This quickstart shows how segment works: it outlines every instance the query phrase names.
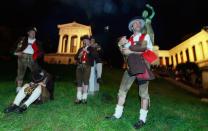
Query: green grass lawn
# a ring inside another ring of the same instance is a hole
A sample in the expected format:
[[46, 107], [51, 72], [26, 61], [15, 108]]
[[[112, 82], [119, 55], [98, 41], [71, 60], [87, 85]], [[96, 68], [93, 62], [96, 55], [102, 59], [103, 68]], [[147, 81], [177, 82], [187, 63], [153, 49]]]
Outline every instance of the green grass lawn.
[[[134, 130], [135, 129], [131, 126], [138, 120], [139, 106], [140, 108], [137, 85], [133, 85], [128, 95], [123, 116], [122, 119], [115, 121], [108, 121], [104, 119], [105, 116], [113, 113], [116, 103], [117, 97], [117, 93], [122, 75], [123, 70], [105, 68], [103, 78], [105, 82], [101, 85], [100, 92], [93, 96], [89, 96], [88, 103], [87, 105], [74, 105], [74, 101], [76, 94], [76, 87], [74, 84], [74, 71], [75, 67], [71, 66], [56, 66], [48, 66], [47, 69], [57, 76], [55, 92], [55, 100], [41, 105], [33, 105], [23, 114], [14, 114], [16, 113], [6, 114], [0, 112], [0, 131], [75, 131], [109, 131], [113, 130], [124, 131]], [[150, 83], [151, 107], [149, 111], [147, 124], [140, 130], [145, 131], [191, 131], [208, 131], [208, 104], [200, 102], [200, 99], [178, 88], [162, 79], [156, 79]], [[0, 75], [0, 110], [2, 111], [8, 104], [12, 102], [15, 96], [15, 85], [14, 81], [15, 77], [15, 69], [6, 68]]]

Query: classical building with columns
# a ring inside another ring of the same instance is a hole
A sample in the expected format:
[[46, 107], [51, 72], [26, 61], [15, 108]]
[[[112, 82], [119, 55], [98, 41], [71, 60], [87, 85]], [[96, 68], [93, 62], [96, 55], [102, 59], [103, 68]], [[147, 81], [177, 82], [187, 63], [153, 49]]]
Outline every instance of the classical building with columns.
[[198, 64], [200, 66], [198, 67], [203, 67], [207, 65], [208, 65], [208, 32], [204, 29], [202, 29], [202, 30], [193, 36], [186, 40], [169, 50], [159, 50], [159, 61], [160, 65], [173, 65], [175, 68], [177, 64], [188, 62], [194, 62]]
[[82, 43], [80, 40], [81, 37], [85, 35], [92, 35], [91, 28], [92, 27], [88, 26], [74, 22], [66, 24], [58, 25], [59, 31], [59, 41], [57, 53], [50, 54], [46, 54], [44, 58], [44, 60], [46, 63], [55, 64], [73, 64], [74, 62], [74, 56], [78, 50], [82, 45]]

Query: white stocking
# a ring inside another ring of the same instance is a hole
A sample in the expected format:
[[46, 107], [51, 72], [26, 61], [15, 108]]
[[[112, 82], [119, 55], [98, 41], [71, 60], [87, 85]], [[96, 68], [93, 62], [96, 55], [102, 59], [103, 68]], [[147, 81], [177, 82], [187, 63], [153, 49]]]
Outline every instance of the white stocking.
[[15, 98], [14, 102], [12, 103], [14, 104], [18, 106], [19, 106], [21, 102], [26, 96], [26, 94], [24, 92], [25, 88], [29, 86], [28, 84], [25, 84], [19, 91]]
[[122, 116], [123, 112], [123, 108], [125, 107], [118, 105], [117, 105], [115, 109], [115, 113], [112, 115], [114, 116], [118, 119]]
[[77, 99], [80, 100], [82, 99], [82, 87], [77, 87]]
[[82, 99], [85, 100], [87, 99], [88, 91], [88, 85], [84, 85], [83, 88], [83, 94]]

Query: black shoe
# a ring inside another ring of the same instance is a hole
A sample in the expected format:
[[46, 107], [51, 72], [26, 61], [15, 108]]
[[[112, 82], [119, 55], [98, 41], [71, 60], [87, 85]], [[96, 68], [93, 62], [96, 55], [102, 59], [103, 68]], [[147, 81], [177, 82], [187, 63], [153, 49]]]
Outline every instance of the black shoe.
[[18, 113], [22, 113], [26, 111], [27, 110], [27, 106], [24, 104], [22, 105], [18, 108], [17, 108], [15, 112]]
[[82, 104], [87, 104], [87, 100], [82, 100]]
[[77, 99], [73, 102], [76, 104], [81, 104], [82, 102], [82, 101]]
[[102, 79], [100, 78], [98, 78], [97, 81], [97, 83], [101, 84], [102, 83]]
[[35, 100], [37, 101], [33, 102], [33, 104], [38, 105], [44, 104], [43, 103], [43, 101], [39, 100]]
[[4, 108], [4, 113], [8, 113], [13, 112], [20, 107], [14, 104], [13, 104], [11, 105], [5, 109]]
[[110, 120], [118, 120], [120, 118], [116, 118], [113, 114], [112, 116], [106, 116], [105, 119]]
[[138, 122], [134, 124], [134, 128], [137, 129], [139, 129], [145, 125], [145, 123], [141, 120], [138, 121]]

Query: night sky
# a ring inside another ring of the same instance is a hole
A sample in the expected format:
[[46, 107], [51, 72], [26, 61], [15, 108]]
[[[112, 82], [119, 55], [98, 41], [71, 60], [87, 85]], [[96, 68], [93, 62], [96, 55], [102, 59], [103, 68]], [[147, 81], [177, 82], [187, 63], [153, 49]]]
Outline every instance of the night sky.
[[[156, 14], [152, 22], [155, 33], [156, 42], [160, 47], [160, 49], [169, 49], [176, 45], [180, 42], [197, 32], [199, 32], [203, 26], [208, 25], [207, 3], [206, 1], [192, 0], [2, 0], [0, 6], [0, 48], [1, 54], [9, 51], [10, 47], [19, 36], [24, 35], [28, 26], [36, 26], [38, 29], [38, 37], [44, 44], [46, 52], [52, 52], [56, 51], [58, 42], [58, 33], [57, 24], [62, 24], [74, 21], [84, 24], [91, 25], [93, 33], [97, 39], [98, 42], [101, 43], [104, 48], [109, 48], [113, 47], [117, 37], [127, 34], [129, 37], [130, 33], [127, 28], [128, 22], [130, 18], [140, 15], [145, 8], [145, 4], [149, 3], [151, 5], [155, 8]], [[103, 28], [108, 25], [110, 29], [107, 33]]]

